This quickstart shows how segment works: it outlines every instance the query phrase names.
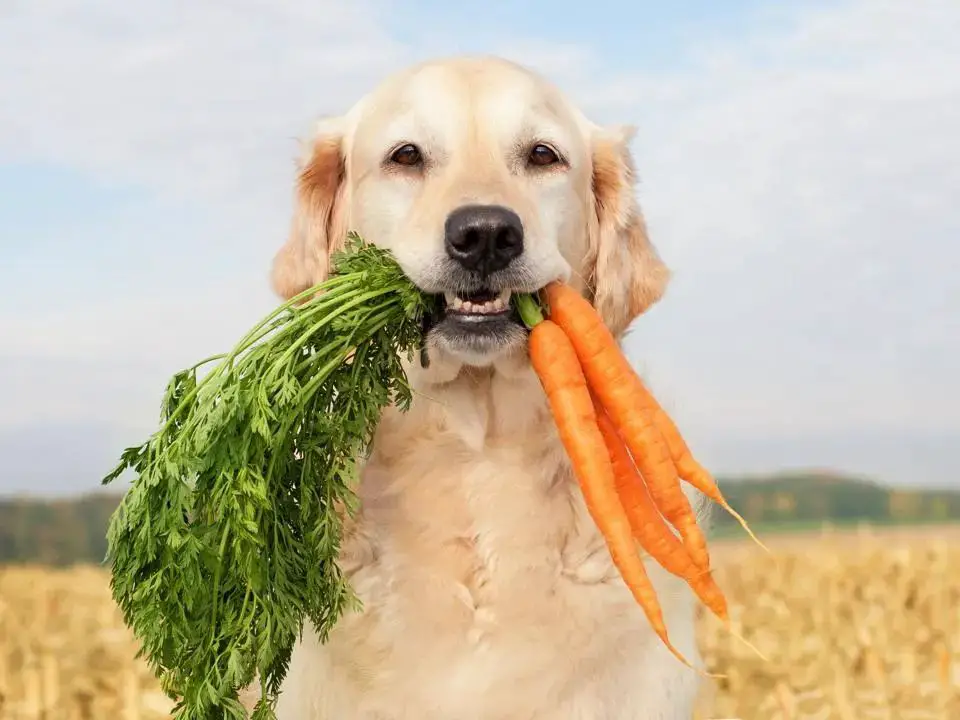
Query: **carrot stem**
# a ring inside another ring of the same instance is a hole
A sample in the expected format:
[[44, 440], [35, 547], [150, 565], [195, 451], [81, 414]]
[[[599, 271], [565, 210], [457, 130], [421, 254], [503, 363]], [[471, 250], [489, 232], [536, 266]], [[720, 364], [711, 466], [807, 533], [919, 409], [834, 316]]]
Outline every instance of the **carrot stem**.
[[516, 302], [516, 308], [524, 324], [531, 330], [544, 320], [544, 315], [534, 295], [527, 293], [523, 293], [515, 296]]

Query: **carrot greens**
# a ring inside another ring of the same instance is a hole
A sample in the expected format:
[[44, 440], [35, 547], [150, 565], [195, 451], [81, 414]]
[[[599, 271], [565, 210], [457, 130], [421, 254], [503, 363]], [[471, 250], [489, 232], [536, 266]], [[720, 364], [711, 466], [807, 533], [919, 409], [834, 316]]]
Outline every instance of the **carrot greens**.
[[423, 318], [433, 310], [434, 298], [419, 292], [388, 253], [351, 236], [347, 249], [335, 256], [332, 277], [280, 306], [254, 328], [229, 352], [177, 373], [169, 383], [162, 404], [160, 428], [142, 445], [126, 449], [104, 485], [132, 470], [135, 479], [112, 518], [108, 534], [112, 592], [145, 657], [175, 704], [176, 720], [247, 719], [237, 691], [259, 678], [261, 696], [252, 718], [270, 720], [294, 645], [305, 622], [312, 625], [323, 640], [341, 615], [356, 599], [336, 563], [342, 537], [340, 510], [355, 508], [356, 461], [365, 454], [384, 406], [394, 403], [404, 410], [412, 399], [401, 362], [421, 347]]

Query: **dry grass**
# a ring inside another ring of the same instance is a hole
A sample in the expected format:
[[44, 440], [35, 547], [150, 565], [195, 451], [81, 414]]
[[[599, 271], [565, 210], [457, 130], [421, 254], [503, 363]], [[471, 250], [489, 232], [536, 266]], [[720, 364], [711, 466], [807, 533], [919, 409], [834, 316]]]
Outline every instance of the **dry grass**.
[[701, 647], [711, 670], [728, 674], [704, 700], [703, 718], [734, 718], [774, 720], [793, 718], [828, 718], [840, 720], [911, 720], [960, 718], [960, 543], [957, 528], [927, 528], [912, 532], [899, 529], [834, 535], [781, 538], [771, 544], [772, 558], [742, 543], [715, 545], [719, 583], [727, 590], [737, 630], [770, 659], [765, 663], [707, 616], [700, 619]]
[[[700, 620], [701, 644], [711, 670], [728, 674], [704, 699], [700, 718], [735, 718], [763, 720], [813, 718], [910, 720], [960, 718], [960, 532], [932, 530], [916, 533], [785, 538], [776, 541], [772, 558], [745, 543], [719, 542], [714, 545], [719, 579], [728, 593], [739, 631], [770, 658], [765, 663], [706, 616]], [[135, 646], [110, 600], [105, 572], [91, 567], [57, 572], [39, 568], [0, 569], [0, 716], [1, 720], [164, 719], [168, 704], [144, 664], [133, 661]]]

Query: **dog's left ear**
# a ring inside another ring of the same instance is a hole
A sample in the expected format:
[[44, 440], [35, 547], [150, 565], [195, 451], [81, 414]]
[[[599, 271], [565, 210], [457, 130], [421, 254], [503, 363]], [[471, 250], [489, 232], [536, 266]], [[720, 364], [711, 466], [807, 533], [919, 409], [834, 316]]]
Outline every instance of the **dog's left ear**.
[[313, 137], [307, 144], [306, 151], [299, 164], [296, 182], [293, 219], [287, 240], [275, 255], [271, 276], [274, 289], [283, 299], [289, 299], [328, 277], [330, 253], [340, 248], [345, 237], [345, 161], [343, 149], [344, 134], [342, 119], [330, 118], [320, 122]]
[[645, 223], [635, 196], [635, 169], [628, 145], [636, 130], [632, 128], [597, 129], [592, 139], [592, 187], [597, 222], [590, 222], [590, 249], [587, 266], [587, 284], [593, 303], [614, 335], [619, 336], [631, 321], [660, 299], [665, 291], [670, 274], [648, 237]]

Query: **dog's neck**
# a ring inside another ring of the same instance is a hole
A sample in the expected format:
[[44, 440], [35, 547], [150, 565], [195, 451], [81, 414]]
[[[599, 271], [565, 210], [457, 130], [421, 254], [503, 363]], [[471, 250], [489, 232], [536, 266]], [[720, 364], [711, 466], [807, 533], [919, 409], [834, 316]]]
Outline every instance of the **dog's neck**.
[[385, 444], [407, 447], [424, 438], [407, 436], [409, 431], [419, 434], [432, 431], [452, 433], [471, 451], [480, 452], [489, 445], [515, 441], [533, 432], [542, 438], [544, 433], [550, 434], [549, 411], [540, 383], [529, 363], [526, 353], [521, 351], [500, 356], [486, 366], [480, 367], [468, 365], [441, 351], [431, 351], [429, 363], [425, 366], [416, 357], [405, 366], [414, 397], [410, 409], [404, 414], [393, 409], [385, 415], [383, 421], [389, 432], [378, 433], [377, 452], [390, 454], [390, 447]]

